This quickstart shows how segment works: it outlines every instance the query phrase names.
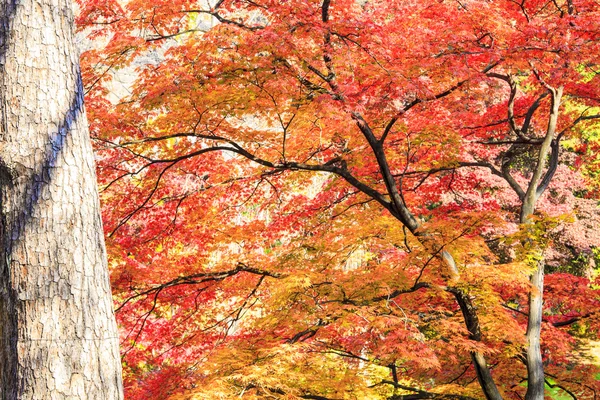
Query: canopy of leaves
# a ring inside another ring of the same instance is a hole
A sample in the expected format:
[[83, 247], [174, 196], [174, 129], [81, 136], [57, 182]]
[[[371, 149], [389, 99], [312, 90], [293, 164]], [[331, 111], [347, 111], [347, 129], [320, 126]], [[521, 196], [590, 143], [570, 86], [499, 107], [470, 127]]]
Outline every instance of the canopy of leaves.
[[[600, 76], [600, 6], [594, 0], [462, 0], [292, 0], [146, 1], [80, 0], [79, 27], [96, 45], [81, 58], [90, 122], [96, 145], [105, 222], [121, 336], [128, 398], [230, 398], [381, 399], [455, 397], [482, 398], [471, 354], [485, 354], [499, 390], [508, 398], [521, 398], [527, 387], [523, 348], [528, 309], [529, 273], [543, 259], [548, 271], [542, 342], [549, 387], [570, 398], [596, 398], [600, 383], [593, 378], [599, 371], [579, 348], [598, 335], [600, 302], [594, 267], [600, 245], [598, 197]], [[548, 130], [555, 87], [564, 90], [550, 157], [538, 161], [538, 154]], [[531, 182], [541, 191], [533, 224], [519, 225], [520, 205]], [[458, 289], [474, 304], [479, 334], [468, 326], [452, 292]], [[533, 181], [537, 165], [547, 165], [539, 181]], [[450, 253], [457, 264], [454, 272], [443, 256]], [[118, 90], [121, 77], [127, 76], [126, 92]]]

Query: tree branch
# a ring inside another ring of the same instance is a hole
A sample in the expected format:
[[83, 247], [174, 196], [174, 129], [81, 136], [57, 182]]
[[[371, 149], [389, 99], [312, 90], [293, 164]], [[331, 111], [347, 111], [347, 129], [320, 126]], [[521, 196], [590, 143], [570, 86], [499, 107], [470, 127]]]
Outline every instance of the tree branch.
[[[554, 137], [556, 131], [557, 123], [563, 88], [559, 87], [558, 89], [552, 88], [546, 85], [551, 93], [551, 107], [546, 134], [539, 151], [538, 158], [533, 174], [524, 197], [520, 216], [522, 222], [526, 222], [534, 211], [536, 201], [537, 201], [539, 192], [538, 183], [541, 177], [546, 163], [546, 159], [548, 152], [551, 148]], [[558, 147], [556, 147], [556, 157], [558, 157]], [[552, 174], [548, 177], [551, 178]], [[549, 178], [547, 183], [549, 183]]]
[[525, 116], [525, 117], [521, 130], [525, 136], [528, 133], [531, 123], [532, 118], [535, 112], [539, 107], [541, 105], [541, 101], [550, 94], [547, 92], [543, 92], [529, 108]]
[[575, 395], [575, 394], [565, 387], [564, 386], [557, 383], [553, 384], [546, 379], [544, 379], [545, 383], [551, 388], [559, 387], [557, 388], [559, 388], [572, 397], [573, 400], [577, 400], [577, 398]]
[[353, 111], [352, 117], [356, 122], [359, 129], [363, 134], [370, 146], [375, 156], [387, 190], [389, 195], [392, 200], [393, 210], [392, 214], [394, 215], [414, 234], [418, 228], [419, 224], [406, 205], [399, 189], [391, 172], [381, 141], [377, 140], [369, 125], [359, 113]]
[[284, 275], [276, 272], [272, 272], [251, 267], [243, 263], [239, 262], [235, 268], [230, 270], [213, 272], [200, 273], [182, 276], [161, 284], [155, 286], [131, 296], [122, 302], [115, 310], [115, 312], [119, 312], [125, 305], [131, 301], [143, 296], [147, 296], [153, 293], [158, 293], [167, 288], [183, 285], [196, 285], [213, 281], [221, 281], [227, 278], [238, 274], [242, 272], [246, 272], [264, 277], [270, 277], [279, 279], [284, 277]]

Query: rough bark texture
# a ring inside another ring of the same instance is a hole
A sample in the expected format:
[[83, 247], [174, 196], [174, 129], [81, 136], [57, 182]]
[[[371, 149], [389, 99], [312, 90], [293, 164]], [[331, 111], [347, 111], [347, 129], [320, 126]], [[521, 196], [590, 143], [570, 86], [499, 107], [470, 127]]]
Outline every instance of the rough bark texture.
[[83, 94], [72, 30], [73, 18], [69, 0], [0, 0], [0, 235], [0, 399], [123, 399], [117, 331], [113, 312], [97, 193], [93, 158], [83, 104]]

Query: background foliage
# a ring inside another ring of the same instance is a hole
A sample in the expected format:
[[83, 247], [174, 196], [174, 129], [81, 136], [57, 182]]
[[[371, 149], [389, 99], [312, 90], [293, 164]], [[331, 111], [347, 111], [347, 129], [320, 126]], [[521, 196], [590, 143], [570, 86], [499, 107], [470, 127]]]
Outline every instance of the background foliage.
[[[484, 355], [500, 392], [507, 398], [521, 398], [526, 391], [524, 340], [531, 289], [528, 277], [539, 264], [547, 270], [541, 347], [550, 395], [594, 399], [600, 386], [593, 376], [599, 372], [582, 348], [598, 335], [599, 302], [595, 268], [600, 244], [598, 198], [599, 5], [594, 1], [487, 1], [221, 0], [210, 5], [191, 1], [80, 1], [79, 27], [96, 45], [82, 57], [90, 122], [96, 145], [118, 321], [120, 325], [128, 398], [251, 398], [364, 399], [435, 398], [445, 395], [461, 398], [482, 398], [472, 355]], [[529, 186], [542, 190], [529, 224], [519, 215]], [[116, 78], [130, 76], [127, 93], [117, 93]], [[551, 112], [558, 88], [563, 92], [558, 113]], [[472, 307], [468, 316], [457, 302], [460, 296]], [[547, 156], [538, 156], [546, 137], [551, 148]], [[553, 115], [557, 118], [555, 131], [549, 133]]]

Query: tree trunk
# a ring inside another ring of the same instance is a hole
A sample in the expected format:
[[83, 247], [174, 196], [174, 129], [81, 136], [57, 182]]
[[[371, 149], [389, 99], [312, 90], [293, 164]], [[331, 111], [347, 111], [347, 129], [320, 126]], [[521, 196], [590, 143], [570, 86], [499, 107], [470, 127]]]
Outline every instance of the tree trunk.
[[[536, 270], [530, 278], [531, 286], [529, 298], [529, 314], [526, 334], [527, 352], [526, 364], [528, 375], [528, 388], [525, 396], [525, 400], [543, 400], [545, 383], [543, 360], [541, 352], [540, 339], [543, 308], [544, 262], [543, 258], [538, 264]], [[550, 161], [556, 165], [551, 165], [546, 173], [548, 175], [542, 179], [542, 175], [555, 136], [563, 88], [552, 88], [548, 86], [551, 96], [551, 106], [546, 135], [540, 147], [537, 164], [522, 202], [520, 217], [520, 224], [531, 224], [531, 217], [534, 213], [537, 201], [547, 186], [542, 183], [546, 180], [550, 180], [558, 162], [558, 152]], [[555, 151], [559, 151], [558, 146]]]
[[526, 336], [527, 348], [527, 359], [528, 386], [525, 398], [533, 400], [544, 400], [544, 370], [540, 340], [543, 306], [544, 262], [540, 261], [537, 269], [531, 277], [531, 290], [529, 296], [529, 312]]
[[0, 399], [123, 399], [117, 329], [113, 312], [91, 146], [83, 103], [83, 92], [72, 28], [74, 18], [69, 0], [0, 0], [0, 281]]

